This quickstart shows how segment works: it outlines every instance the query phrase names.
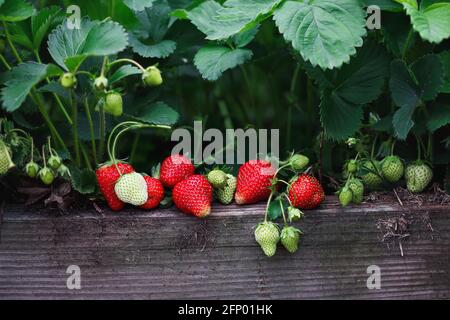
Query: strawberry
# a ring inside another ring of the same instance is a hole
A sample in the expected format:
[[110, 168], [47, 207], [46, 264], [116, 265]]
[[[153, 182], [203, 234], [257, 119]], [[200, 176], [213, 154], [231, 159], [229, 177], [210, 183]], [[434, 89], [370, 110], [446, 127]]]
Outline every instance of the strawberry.
[[140, 206], [146, 203], [148, 199], [147, 186], [146, 180], [144, 178], [141, 174], [134, 172], [122, 175], [117, 181], [115, 185], [114, 190], [117, 196], [122, 202], [134, 205], [135, 206]]
[[37, 175], [40, 169], [39, 165], [33, 161], [31, 161], [25, 165], [25, 171], [28, 177], [33, 178], [35, 178]]
[[358, 164], [357, 160], [351, 159], [353, 160], [348, 161], [347, 165], [346, 163], [346, 168], [349, 174], [350, 173], [354, 173], [356, 172], [358, 168]]
[[298, 171], [302, 170], [308, 166], [310, 160], [309, 159], [309, 158], [301, 154], [295, 154], [291, 157], [290, 162], [291, 166], [294, 170]]
[[163, 185], [168, 188], [172, 188], [179, 182], [194, 174], [195, 168], [189, 159], [182, 155], [171, 155], [164, 160], [161, 165], [160, 174], [160, 179]]
[[298, 249], [298, 245], [300, 236], [302, 233], [300, 230], [294, 227], [290, 226], [290, 227], [286, 226], [282, 229], [281, 233], [281, 237], [280, 235], [282, 245], [291, 253], [295, 253]]
[[256, 228], [255, 233], [254, 232], [256, 242], [260, 245], [264, 253], [269, 257], [273, 256], [276, 252], [277, 244], [280, 240], [280, 235], [278, 226], [272, 222], [264, 222], [259, 224]]
[[382, 160], [381, 167], [381, 171], [384, 178], [388, 181], [392, 183], [396, 183], [397, 182], [403, 177], [404, 171], [404, 167], [403, 163], [399, 157], [395, 156], [388, 156]]
[[314, 177], [309, 175], [304, 174], [299, 176], [291, 185], [289, 189], [289, 198], [293, 206], [302, 209], [312, 209], [317, 207], [324, 200], [325, 196], [324, 190], [318, 180]]
[[99, 91], [101, 91], [105, 90], [108, 86], [108, 79], [102, 75], [98, 77], [94, 80], [94, 88]]
[[[114, 164], [108, 164], [104, 165], [96, 170], [97, 181], [101, 192], [106, 200], [108, 205], [112, 210], [117, 211], [121, 210], [124, 206], [124, 203], [119, 199], [115, 193], [114, 188], [115, 184], [120, 176]], [[134, 168], [129, 164], [124, 163], [120, 162], [117, 166], [122, 174], [134, 172]]]
[[142, 79], [146, 85], [151, 86], [158, 86], [162, 84], [163, 80], [161, 75], [161, 71], [155, 66], [150, 66], [143, 72]]
[[146, 203], [141, 206], [141, 208], [146, 209], [152, 209], [157, 207], [163, 199], [164, 197], [164, 189], [162, 184], [159, 179], [154, 178], [150, 176], [144, 176], [147, 186], [147, 190], [148, 198]]
[[272, 167], [270, 162], [262, 160], [250, 160], [244, 164], [239, 168], [235, 198], [237, 204], [252, 204], [267, 199], [272, 191], [268, 188], [272, 187], [272, 180], [275, 176], [276, 170]]
[[51, 169], [47, 167], [43, 167], [38, 173], [38, 175], [41, 181], [46, 185], [51, 185], [55, 178], [55, 175]]
[[15, 167], [15, 164], [12, 162], [11, 157], [10, 151], [6, 144], [5, 144], [3, 140], [0, 139], [0, 175], [6, 174], [11, 168]]
[[347, 186], [343, 188], [339, 194], [339, 200], [340, 204], [344, 207], [351, 203], [353, 198], [353, 194], [352, 190], [348, 187]]
[[60, 79], [60, 83], [64, 88], [68, 89], [73, 88], [76, 86], [77, 82], [77, 80], [74, 74], [69, 72], [61, 75]]
[[186, 179], [181, 181], [175, 185], [172, 195], [174, 203], [178, 209], [185, 213], [193, 215], [200, 218], [208, 216], [210, 212], [213, 195], [213, 189], [206, 178], [202, 175], [191, 175]]
[[62, 160], [59, 156], [55, 155], [51, 155], [48, 160], [47, 163], [48, 166], [53, 169], [56, 170], [61, 166]]
[[233, 201], [237, 183], [237, 178], [230, 174], [225, 175], [227, 176], [226, 185], [222, 188], [215, 190], [215, 194], [218, 200], [223, 204], [229, 204]]
[[433, 177], [433, 172], [431, 168], [426, 164], [420, 161], [419, 161], [412, 164], [408, 165], [405, 171], [405, 177], [407, 185], [408, 190], [413, 193], [419, 193], [423, 191], [428, 185], [431, 181]]
[[348, 183], [348, 188], [352, 191], [353, 199], [352, 197], [352, 202], [356, 204], [361, 204], [363, 200], [364, 190], [364, 184], [359, 179], [353, 178], [354, 179], [350, 179]]
[[123, 102], [122, 97], [120, 93], [111, 91], [110, 93], [109, 91], [105, 98], [104, 109], [105, 112], [112, 115], [117, 117], [122, 115], [123, 111]]
[[223, 188], [226, 184], [227, 180], [227, 176], [226, 173], [221, 170], [217, 169], [214, 169], [207, 174], [207, 178], [208, 180], [214, 188]]
[[382, 185], [383, 181], [379, 174], [380, 170], [380, 165], [379, 161], [375, 160], [369, 161], [371, 160], [365, 160], [362, 165], [362, 169], [366, 171], [361, 177], [364, 183], [368, 188], [373, 189], [377, 189]]

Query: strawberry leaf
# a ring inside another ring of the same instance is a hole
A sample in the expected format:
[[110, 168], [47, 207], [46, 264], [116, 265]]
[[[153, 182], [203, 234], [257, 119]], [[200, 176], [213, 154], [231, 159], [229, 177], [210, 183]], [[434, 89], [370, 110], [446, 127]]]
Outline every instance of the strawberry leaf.
[[96, 191], [97, 183], [95, 172], [92, 170], [84, 168], [85, 169], [80, 169], [74, 166], [69, 166], [69, 171], [70, 169], [72, 187], [77, 191], [82, 194], [91, 194]]
[[147, 105], [140, 111], [139, 115], [134, 117], [134, 118], [149, 124], [156, 124], [167, 125], [171, 126], [177, 123], [179, 116], [178, 112], [177, 112], [166, 104], [162, 102], [157, 102], [150, 105]]
[[76, 70], [87, 57], [92, 56], [103, 56], [115, 54], [125, 49], [128, 44], [128, 36], [122, 26], [115, 22], [111, 21], [94, 21], [84, 18], [81, 22], [80, 29], [73, 28], [73, 29], [68, 28], [67, 23], [63, 21], [49, 36], [48, 45], [49, 51], [53, 59], [63, 68], [72, 72]]
[[124, 78], [129, 76], [138, 74], [142, 74], [142, 71], [136, 67], [131, 65], [123, 65], [114, 72], [109, 78], [109, 82], [111, 85], [119, 81]]
[[413, 28], [420, 34], [421, 38], [433, 43], [439, 43], [450, 37], [450, 2], [443, 0], [442, 1], [428, 0], [421, 1], [420, 6], [418, 5], [416, 0], [396, 0], [397, 2], [402, 3], [405, 10], [410, 17]]
[[194, 63], [204, 79], [212, 81], [217, 80], [222, 74], [224, 72], [237, 66], [242, 64], [251, 58], [253, 54], [251, 50], [239, 48], [237, 49], [233, 49], [221, 46], [207, 46], [200, 49], [195, 56]]
[[363, 42], [362, 37], [366, 34], [365, 23], [365, 14], [358, 0], [317, 0], [308, 2], [288, 1], [284, 2], [274, 13], [274, 20], [279, 30], [283, 35], [286, 40], [291, 42], [293, 47], [300, 53], [304, 60], [310, 61], [313, 66], [319, 66], [323, 69], [332, 69], [340, 66], [344, 63], [350, 61], [350, 56], [356, 54], [356, 48], [362, 46]]
[[123, 0], [124, 4], [132, 10], [135, 11], [142, 11], [147, 8], [151, 7], [155, 1], [156, 0]]
[[49, 65], [32, 62], [28, 62], [20, 64], [12, 69], [7, 75], [8, 79], [5, 84], [5, 86], [2, 90], [1, 94], [3, 102], [3, 107], [6, 111], [11, 112], [19, 108], [22, 104], [33, 87], [45, 78], [51, 76], [56, 76], [62, 72], [56, 65]]
[[445, 76], [444, 74], [444, 84], [441, 90], [442, 93], [450, 93], [450, 51], [446, 51], [439, 54], [444, 67]]
[[0, 21], [11, 22], [15, 22], [25, 20], [32, 16], [34, 12], [34, 9], [32, 5], [24, 0], [3, 0], [0, 6]]
[[436, 105], [431, 108], [429, 118], [427, 122], [427, 127], [430, 132], [433, 132], [444, 126], [448, 124], [450, 124], [450, 106], [449, 106]]

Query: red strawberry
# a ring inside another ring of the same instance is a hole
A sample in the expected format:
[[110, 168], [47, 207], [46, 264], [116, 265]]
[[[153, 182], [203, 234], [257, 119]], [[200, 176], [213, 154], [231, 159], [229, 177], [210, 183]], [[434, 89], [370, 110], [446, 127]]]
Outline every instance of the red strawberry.
[[249, 204], [264, 200], [268, 198], [271, 192], [269, 188], [272, 184], [272, 180], [274, 177], [276, 171], [269, 161], [259, 160], [250, 160], [239, 168], [237, 179], [237, 186], [235, 196], [236, 204]]
[[151, 209], [156, 208], [163, 199], [164, 197], [164, 189], [162, 183], [157, 179], [150, 176], [143, 175], [147, 185], [148, 199], [146, 203], [140, 207], [144, 209]]
[[211, 204], [213, 197], [213, 189], [206, 178], [202, 175], [193, 175], [176, 184], [173, 190], [172, 196], [174, 203], [182, 212], [193, 215], [197, 217], [204, 217], [210, 214]]
[[308, 175], [303, 174], [298, 177], [296, 181], [294, 181], [289, 189], [289, 198], [293, 206], [302, 209], [312, 209], [317, 207], [323, 201], [325, 196], [324, 191], [320, 183], [315, 177]]
[[160, 171], [160, 179], [162, 183], [165, 187], [172, 188], [179, 182], [194, 174], [195, 168], [189, 159], [182, 155], [171, 155], [165, 159], [162, 163]]
[[[108, 205], [112, 210], [117, 211], [121, 210], [124, 206], [124, 204], [116, 195], [114, 190], [116, 181], [119, 179], [120, 175], [116, 168], [114, 164], [106, 164], [96, 170], [97, 181], [101, 192], [103, 195]], [[134, 172], [134, 168], [130, 164], [124, 163], [118, 163], [117, 165], [121, 173], [124, 174]]]

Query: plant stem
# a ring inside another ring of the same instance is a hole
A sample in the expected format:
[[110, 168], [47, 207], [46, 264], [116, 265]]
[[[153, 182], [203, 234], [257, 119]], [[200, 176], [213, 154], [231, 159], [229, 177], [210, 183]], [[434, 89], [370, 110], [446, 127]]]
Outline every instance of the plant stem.
[[142, 72], [145, 72], [145, 68], [137, 62], [131, 59], [123, 58], [114, 61], [108, 65], [108, 69], [114, 65], [120, 63], [126, 62], [131, 63], [138, 67]]
[[99, 107], [99, 125], [100, 135], [100, 139], [99, 144], [100, 142], [98, 157], [101, 161], [103, 161], [105, 145], [105, 113], [104, 109], [103, 104]]
[[23, 61], [14, 45], [11, 40], [7, 24], [4, 20], [3, 23], [3, 25], [7, 41], [11, 49], [13, 54], [18, 62], [20, 63], [24, 62]]
[[88, 169], [92, 170], [92, 168], [89, 157], [86, 150], [85, 146], [81, 143], [79, 144], [81, 152], [86, 165]]
[[0, 60], [6, 68], [7, 70], [11, 70], [11, 67], [6, 60], [2, 54], [0, 54]]
[[417, 144], [417, 160], [419, 160], [420, 162], [421, 158], [421, 143], [418, 136], [416, 134], [415, 136]]
[[30, 95], [35, 103], [38, 107], [38, 109], [43, 117], [53, 137], [63, 149], [67, 151], [67, 147], [65, 143], [59, 134], [50, 117], [39, 95], [38, 96], [33, 88], [30, 93]]
[[95, 134], [94, 127], [93, 123], [89, 106], [88, 99], [86, 96], [84, 100], [85, 111], [89, 125], [90, 129], [90, 136], [91, 140], [92, 152], [94, 160], [95, 163], [98, 164], [97, 157], [97, 152]]
[[414, 30], [411, 28], [407, 36], [407, 38], [405, 42], [405, 47], [403, 49], [402, 56], [402, 60], [405, 60], [408, 49], [411, 41], [414, 34]]
[[286, 220], [284, 208], [283, 204], [281, 200], [279, 200], [280, 208], [281, 210], [284, 223], [285, 226], [288, 226], [287, 220]]
[[270, 203], [274, 194], [274, 191], [272, 191], [268, 199], [266, 206], [265, 215], [264, 222], [267, 222], [268, 215], [268, 211], [269, 209]]
[[[63, 114], [66, 119], [71, 126], [73, 125], [73, 122], [71, 118], [67, 112], [61, 100], [57, 94], [55, 93], [53, 93], [53, 97], [54, 97], [60, 110]], [[39, 63], [42, 63], [38, 50], [37, 52], [35, 49], [34, 53]], [[46, 81], [48, 83], [50, 83], [50, 80], [47, 76]]]
[[[288, 107], [287, 121], [286, 146], [287, 149], [290, 149], [291, 143], [292, 120], [292, 115], [293, 103], [291, 100]], [[289, 94], [291, 99], [294, 95], [297, 84], [298, 76], [301, 69], [301, 67], [299, 63], [298, 62], [292, 78], [290, 88]]]
[[81, 165], [80, 149], [79, 145], [78, 130], [78, 111], [76, 98], [73, 90], [70, 90], [70, 100], [72, 108], [72, 112], [73, 126], [72, 125], [73, 133], [73, 145], [75, 153], [75, 161], [78, 167], [82, 166]]

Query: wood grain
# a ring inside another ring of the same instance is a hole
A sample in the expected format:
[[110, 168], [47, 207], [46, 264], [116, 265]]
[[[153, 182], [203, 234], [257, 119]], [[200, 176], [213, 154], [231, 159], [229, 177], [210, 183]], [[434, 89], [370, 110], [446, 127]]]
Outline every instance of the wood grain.
[[[329, 197], [320, 209], [306, 212], [306, 217], [297, 224], [304, 232], [299, 251], [292, 256], [280, 247], [276, 256], [269, 259], [264, 256], [254, 241], [252, 228], [262, 219], [264, 206], [216, 206], [211, 216], [205, 220], [199, 220], [170, 209], [147, 212], [130, 210], [120, 213], [88, 211], [74, 214], [62, 215], [46, 210], [32, 210], [19, 206], [7, 206], [4, 210], [0, 236], [0, 299], [278, 299], [410, 299], [415, 298], [450, 299], [450, 206], [431, 205], [402, 207], [391, 201], [341, 209], [334, 197]], [[397, 241], [384, 243], [380, 240], [387, 231], [378, 229], [380, 222], [403, 216], [410, 223], [406, 233], [411, 235], [402, 240], [403, 258]], [[69, 290], [66, 286], [66, 268], [73, 264], [81, 267], [81, 290]], [[371, 264], [381, 267], [381, 290], [369, 290], [366, 285], [367, 269]]]

